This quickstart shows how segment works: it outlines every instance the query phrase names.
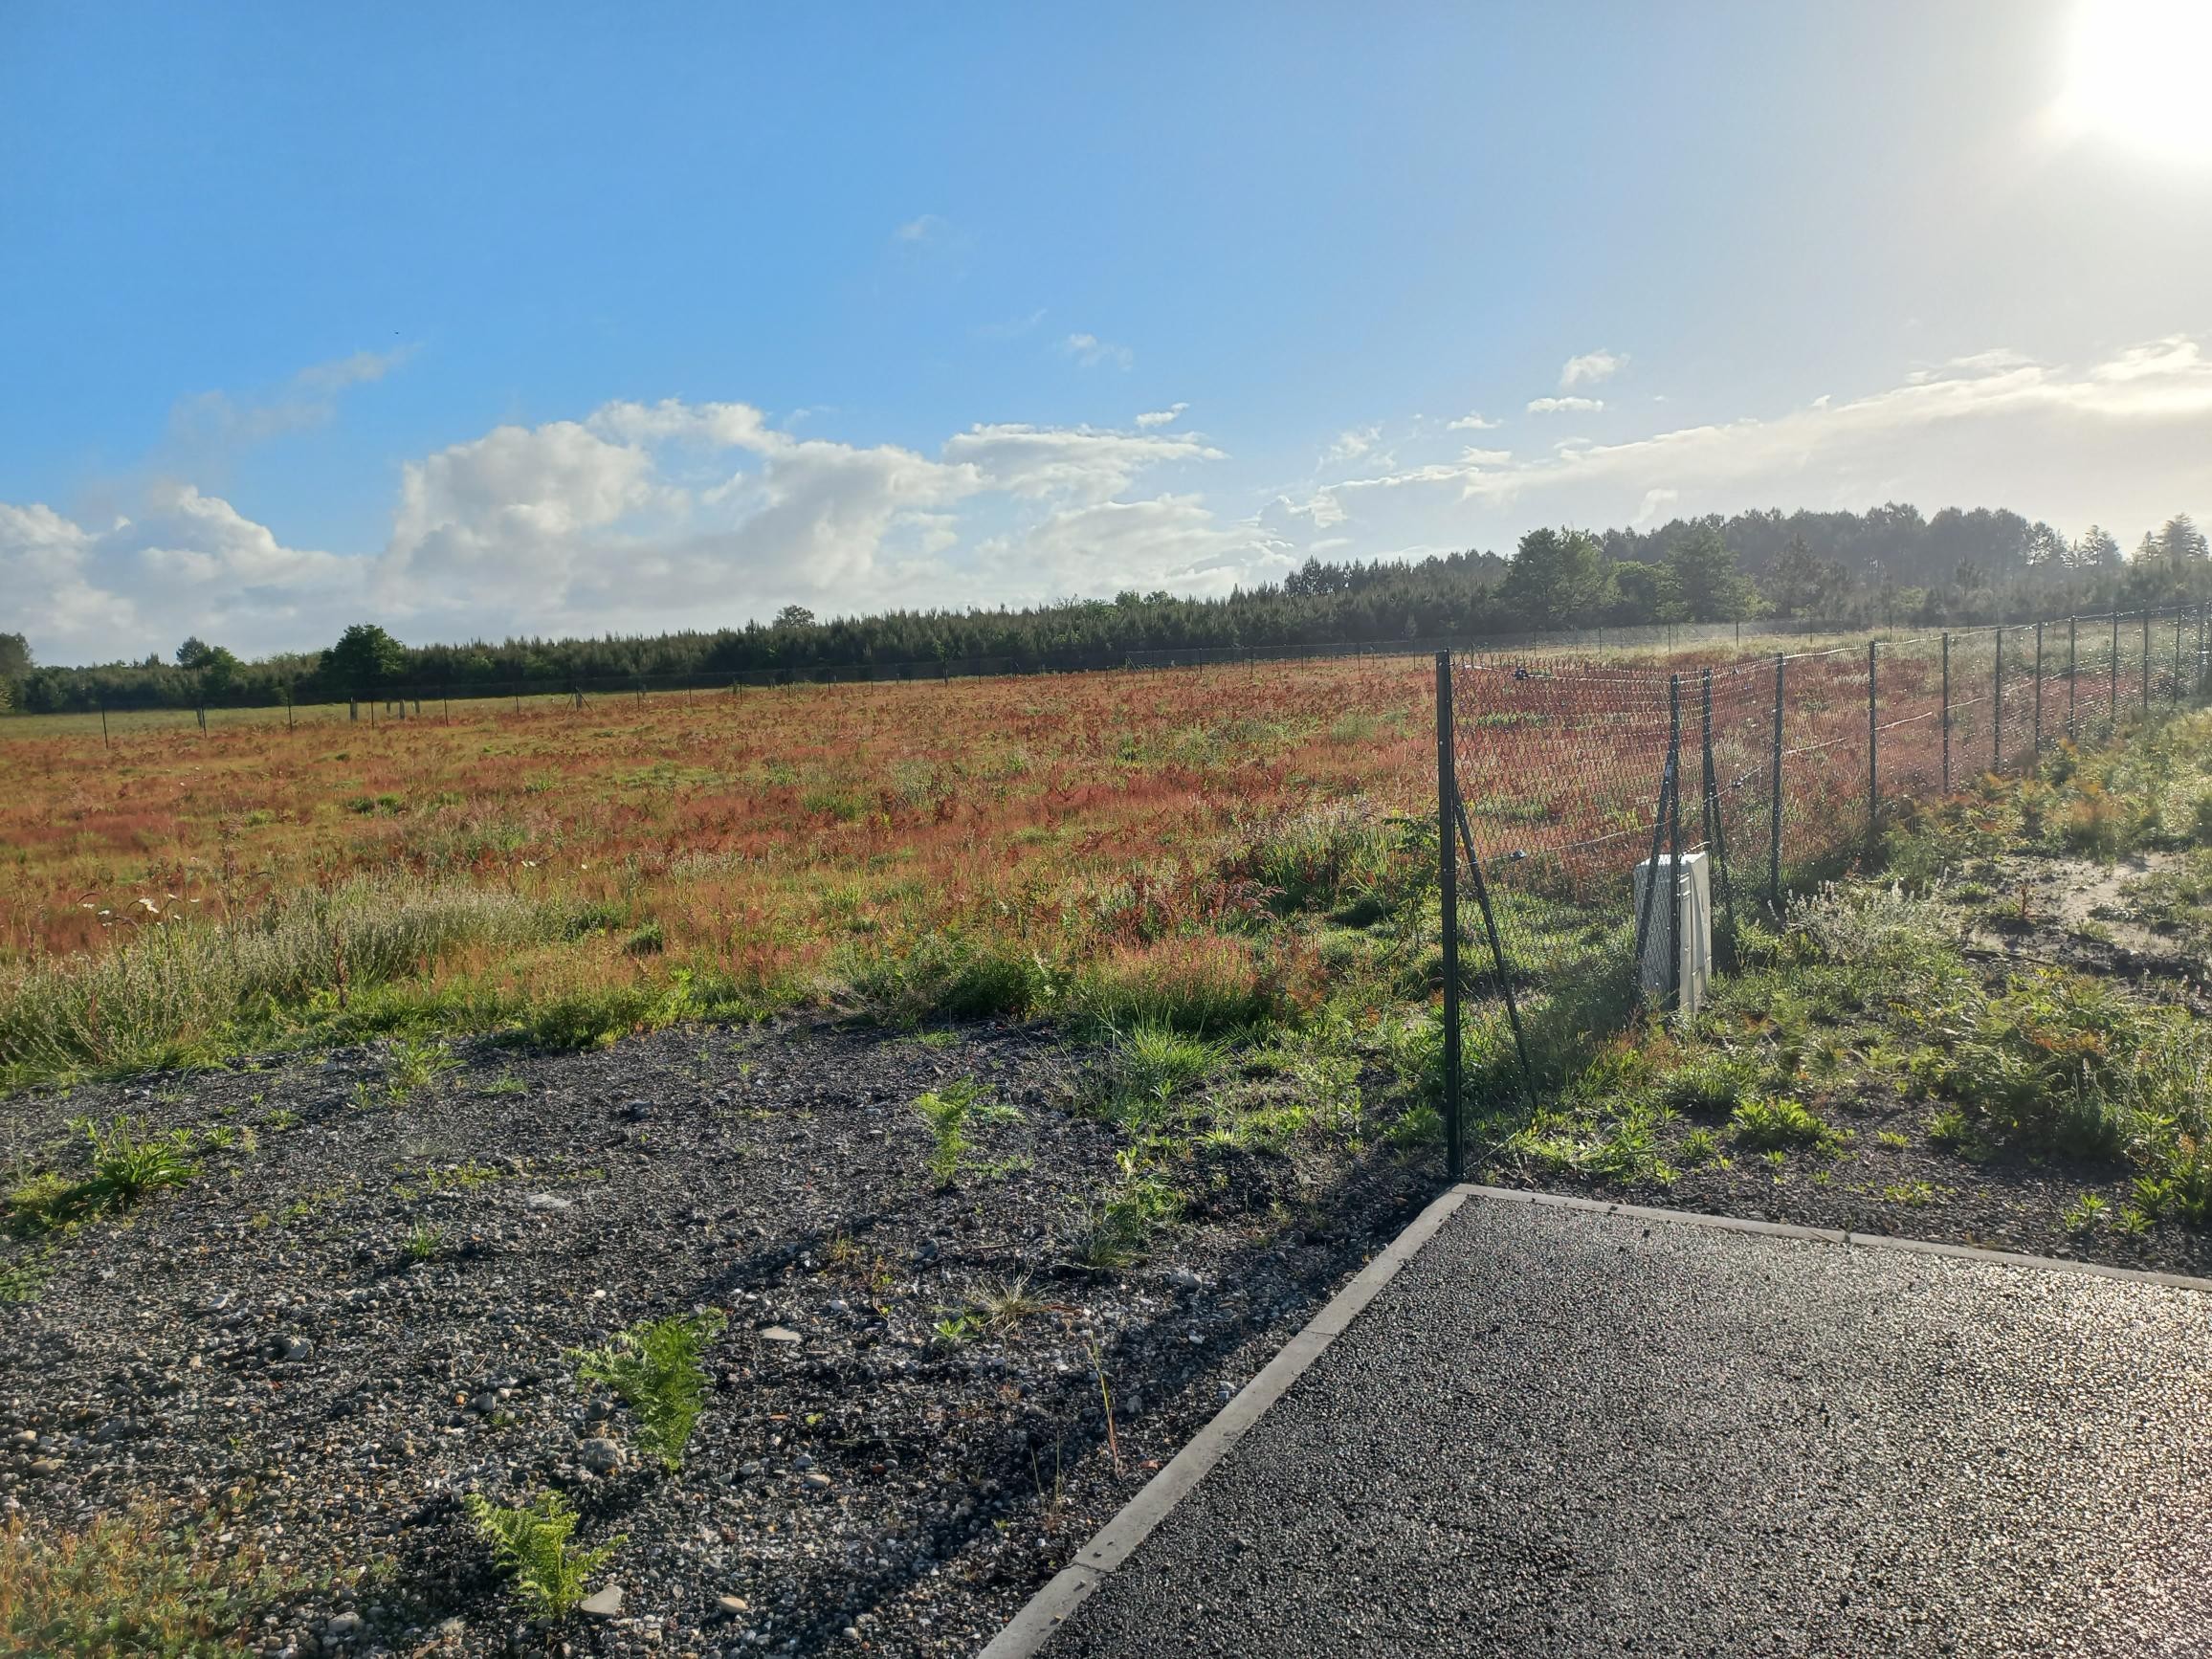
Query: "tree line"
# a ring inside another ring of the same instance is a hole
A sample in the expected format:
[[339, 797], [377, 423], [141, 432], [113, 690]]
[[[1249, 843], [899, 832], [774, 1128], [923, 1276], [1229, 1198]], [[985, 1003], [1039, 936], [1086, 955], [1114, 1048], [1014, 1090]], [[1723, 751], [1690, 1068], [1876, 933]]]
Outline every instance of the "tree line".
[[660, 634], [403, 646], [376, 624], [356, 625], [327, 650], [246, 660], [221, 645], [189, 638], [169, 657], [86, 667], [37, 666], [23, 634], [0, 632], [0, 699], [24, 712], [330, 701], [431, 687], [488, 693], [508, 685], [811, 672], [880, 664], [992, 660], [1015, 667], [1100, 664], [1146, 652], [1349, 646], [1677, 622], [1732, 622], [1769, 616], [1846, 627], [1961, 625], [2186, 603], [2212, 597], [2206, 538], [2184, 514], [2145, 534], [2129, 558], [2112, 534], [2094, 525], [2075, 540], [2003, 509], [1920, 511], [1895, 502], [1865, 512], [1754, 512], [1676, 520], [1649, 529], [1537, 528], [1509, 556], [1475, 549], [1411, 561], [1310, 561], [1284, 580], [1208, 599], [1137, 592], [1021, 608], [899, 610], [823, 621], [799, 606], [741, 628]]

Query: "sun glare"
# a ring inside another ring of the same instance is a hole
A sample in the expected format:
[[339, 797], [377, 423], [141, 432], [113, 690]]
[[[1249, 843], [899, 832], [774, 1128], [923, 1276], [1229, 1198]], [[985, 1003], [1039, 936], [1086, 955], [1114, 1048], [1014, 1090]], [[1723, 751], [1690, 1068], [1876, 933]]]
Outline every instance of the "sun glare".
[[2108, 136], [2136, 148], [2175, 159], [2212, 163], [2212, 103], [2206, 100], [2207, 81], [2212, 81], [2212, 0], [2085, 0], [2075, 16], [2068, 47], [2065, 113], [2076, 130]]

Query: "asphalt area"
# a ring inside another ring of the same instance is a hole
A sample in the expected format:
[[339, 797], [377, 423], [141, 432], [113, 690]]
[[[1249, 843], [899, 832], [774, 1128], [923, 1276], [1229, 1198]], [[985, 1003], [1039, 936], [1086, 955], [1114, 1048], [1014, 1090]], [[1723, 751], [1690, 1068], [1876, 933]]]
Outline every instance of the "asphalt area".
[[1825, 1241], [1696, 1218], [1478, 1192], [1469, 1197], [1117, 1566], [1084, 1582], [1039, 1649], [1052, 1659], [1162, 1654], [2212, 1654], [2212, 1294], [2142, 1276], [1958, 1252]]

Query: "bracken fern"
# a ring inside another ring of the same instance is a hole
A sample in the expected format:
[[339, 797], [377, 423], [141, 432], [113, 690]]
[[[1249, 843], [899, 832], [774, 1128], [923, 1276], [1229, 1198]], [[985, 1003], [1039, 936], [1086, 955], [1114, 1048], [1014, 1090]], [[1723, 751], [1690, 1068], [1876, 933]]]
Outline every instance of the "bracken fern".
[[515, 1507], [497, 1506], [480, 1493], [469, 1493], [465, 1500], [469, 1515], [490, 1545], [498, 1565], [512, 1576], [518, 1593], [540, 1620], [564, 1619], [586, 1597], [587, 1581], [628, 1539], [620, 1534], [594, 1549], [578, 1548], [569, 1541], [578, 1517], [561, 1494], [548, 1491], [526, 1504]]
[[638, 1421], [637, 1442], [671, 1471], [681, 1468], [683, 1453], [704, 1404], [706, 1378], [700, 1358], [705, 1345], [722, 1327], [725, 1316], [713, 1312], [646, 1322], [620, 1334], [605, 1347], [577, 1353], [579, 1379], [609, 1387], [629, 1405]]

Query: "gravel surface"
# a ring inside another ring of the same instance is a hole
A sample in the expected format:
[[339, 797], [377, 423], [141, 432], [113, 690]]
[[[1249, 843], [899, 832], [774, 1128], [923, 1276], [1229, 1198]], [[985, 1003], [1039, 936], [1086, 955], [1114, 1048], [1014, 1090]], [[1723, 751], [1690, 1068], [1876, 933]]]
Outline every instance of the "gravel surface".
[[[397, 1102], [384, 1048], [6, 1101], [0, 1157], [19, 1170], [81, 1160], [67, 1118], [127, 1112], [157, 1125], [254, 1129], [258, 1144], [203, 1151], [199, 1179], [32, 1254], [48, 1275], [36, 1301], [0, 1310], [0, 1512], [57, 1527], [143, 1499], [170, 1500], [263, 1547], [296, 1580], [336, 1584], [279, 1600], [256, 1643], [264, 1653], [713, 1652], [971, 1653], [1427, 1199], [1431, 1175], [1382, 1153], [1200, 1151], [1180, 1183], [1197, 1200], [1143, 1264], [1102, 1273], [1071, 1264], [1067, 1240], [1116, 1169], [1117, 1135], [1073, 1109], [1085, 1057], [1040, 1028], [979, 1027], [919, 1039], [800, 1022], [744, 1030], [676, 1029], [593, 1054], [544, 1056], [456, 1044], [459, 1067]], [[628, 1409], [575, 1382], [569, 1352], [641, 1319], [711, 1307], [730, 1316], [707, 1355], [714, 1386], [681, 1473], [639, 1465]], [[470, 1491], [511, 1501], [554, 1487], [574, 1497], [584, 1542], [629, 1536], [599, 1582], [622, 1587], [620, 1615], [530, 1630], [460, 1509]], [[917, 1095], [969, 1076], [1021, 1115], [984, 1128], [957, 1182], [932, 1182]], [[991, 1289], [1026, 1280], [1033, 1310], [1003, 1330], [948, 1347], [932, 1326]], [[1115, 1400], [1112, 1444], [1100, 1404], [1100, 1364]]]
[[2212, 1649], [2212, 1383], [2203, 1367], [2206, 1294], [2047, 1270], [1858, 1249], [1475, 1197], [1045, 1647], [1050, 1659], [1130, 1659], [1152, 1654], [2201, 1654]]

